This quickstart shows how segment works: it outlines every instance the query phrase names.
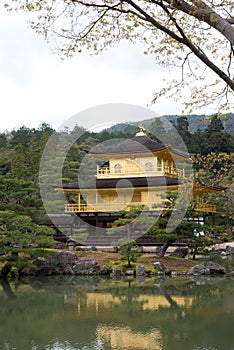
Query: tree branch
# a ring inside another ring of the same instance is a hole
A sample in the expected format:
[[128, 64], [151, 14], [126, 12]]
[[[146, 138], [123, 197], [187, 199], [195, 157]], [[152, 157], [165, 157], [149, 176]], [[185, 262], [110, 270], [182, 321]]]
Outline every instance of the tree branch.
[[[211, 61], [209, 59], [201, 49], [196, 47], [189, 39], [185, 34], [181, 27], [178, 24], [175, 18], [174, 17], [166, 7], [162, 4], [161, 5], [161, 6], [173, 22], [179, 32], [183, 38], [184, 40], [184, 44], [206, 65], [218, 75], [221, 79], [225, 81], [230, 88], [234, 91], [234, 82], [226, 73], [221, 70]], [[232, 56], [232, 51], [230, 54], [229, 63], [229, 67], [230, 67], [231, 58]], [[229, 73], [229, 68], [228, 70]]]
[[123, 0], [123, 2], [127, 3], [137, 10], [140, 14], [142, 14], [145, 20], [146, 21], [150, 23], [156, 28], [167, 34], [174, 39], [179, 42], [183, 44], [185, 44], [184, 39], [175, 33], [164, 26], [162, 25], [151, 16], [145, 11], [135, 3], [131, 0]]
[[234, 29], [227, 19], [223, 18], [218, 14], [210, 7], [206, 5], [203, 1], [198, 0], [194, 1], [194, 5], [189, 5], [186, 1], [180, 0], [163, 0], [173, 8], [177, 9], [208, 24], [212, 27], [218, 31], [228, 40], [229, 40], [232, 45], [234, 45]]

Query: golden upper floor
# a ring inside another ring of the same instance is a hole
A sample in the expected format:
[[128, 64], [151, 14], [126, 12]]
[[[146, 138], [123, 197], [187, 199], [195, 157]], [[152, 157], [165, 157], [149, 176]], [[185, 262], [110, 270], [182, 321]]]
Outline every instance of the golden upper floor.
[[122, 178], [126, 177], [139, 176], [162, 176], [183, 177], [185, 176], [185, 172], [183, 168], [181, 169], [176, 168], [173, 162], [167, 160], [159, 159], [156, 157], [151, 159], [137, 158], [138, 159], [118, 158], [110, 159], [109, 164], [104, 166], [97, 165], [97, 173], [96, 177], [99, 179], [103, 178], [116, 177]]
[[185, 176], [184, 167], [180, 164], [189, 159], [189, 154], [173, 148], [169, 145], [165, 145], [158, 141], [153, 140], [146, 136], [142, 129], [133, 138], [121, 140], [117, 142], [116, 139], [113, 143], [101, 144], [93, 148], [88, 155], [99, 160], [96, 177], [99, 179], [110, 178], [118, 178], [146, 176], [160, 176], [183, 177]]

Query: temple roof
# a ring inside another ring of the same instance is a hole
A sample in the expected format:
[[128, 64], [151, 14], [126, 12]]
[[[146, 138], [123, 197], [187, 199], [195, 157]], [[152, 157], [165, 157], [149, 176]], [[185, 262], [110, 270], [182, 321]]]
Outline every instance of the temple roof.
[[120, 188], [145, 187], [150, 188], [148, 187], [167, 186], [173, 186], [178, 185], [182, 183], [181, 179], [169, 177], [159, 176], [153, 176], [151, 177], [133, 177], [120, 179], [118, 178], [96, 179], [88, 181], [82, 182], [69, 183], [65, 183], [57, 185], [52, 185], [56, 188], [71, 189], [97, 189]]
[[97, 157], [101, 155], [116, 154], [132, 154], [139, 153], [154, 152], [166, 150], [173, 154], [180, 156], [184, 158], [189, 158], [190, 154], [174, 148], [167, 144], [167, 146], [161, 142], [153, 140], [145, 135], [140, 135], [139, 134], [130, 139], [124, 139], [119, 142], [107, 145], [102, 144], [95, 147], [89, 151], [89, 155]]
[[134, 136], [133, 138], [129, 139], [121, 140], [120, 142], [106, 146], [107, 145], [102, 145], [95, 147], [92, 151], [91, 149], [91, 153], [96, 154], [100, 154], [125, 153], [129, 153], [147, 151], [161, 150], [167, 148], [163, 143], [154, 141], [146, 136]]
[[[69, 189], [79, 190], [92, 189], [102, 189], [117, 188], [115, 189], [122, 188], [135, 188], [144, 187], [148, 188], [153, 187], [168, 186], [166, 187], [172, 186], [181, 185], [187, 182], [185, 179], [176, 178], [165, 176], [153, 176], [151, 177], [137, 177], [121, 178], [123, 179], [118, 178], [96, 179], [87, 181], [83, 181], [71, 183], [54, 184], [52, 185], [54, 188]], [[195, 191], [203, 190], [207, 190], [208, 192], [213, 191], [223, 191], [227, 189], [227, 187], [221, 186], [214, 186], [202, 184], [199, 182], [195, 181], [194, 186]]]

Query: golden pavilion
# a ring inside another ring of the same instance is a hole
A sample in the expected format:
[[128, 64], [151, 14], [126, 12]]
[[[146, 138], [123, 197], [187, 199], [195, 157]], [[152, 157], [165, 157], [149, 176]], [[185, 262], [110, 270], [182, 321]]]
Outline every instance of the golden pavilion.
[[[122, 139], [112, 144], [101, 144], [93, 148], [88, 152], [88, 156], [95, 159], [97, 168], [95, 176], [91, 179], [79, 181], [75, 183], [64, 183], [61, 185], [55, 185], [56, 191], [62, 191], [71, 198], [65, 206], [65, 213], [75, 217], [74, 222], [80, 219], [86, 223], [90, 224], [94, 229], [112, 227], [114, 221], [121, 217], [120, 210], [128, 211], [133, 206], [141, 205], [148, 211], [156, 211], [160, 204], [163, 195], [168, 191], [176, 191], [188, 181], [185, 170], [186, 166], [186, 162], [190, 162], [190, 154], [149, 138], [146, 134], [142, 126], [132, 139]], [[206, 204], [203, 199], [205, 193], [220, 190], [220, 188], [206, 186], [195, 183], [193, 186], [193, 196], [199, 203], [197, 211], [209, 213], [215, 213], [216, 209], [214, 205]]]

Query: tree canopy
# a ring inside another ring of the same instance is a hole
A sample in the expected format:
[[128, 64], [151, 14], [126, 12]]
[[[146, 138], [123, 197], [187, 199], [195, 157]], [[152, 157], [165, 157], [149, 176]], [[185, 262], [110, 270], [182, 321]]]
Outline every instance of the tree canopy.
[[185, 108], [189, 111], [191, 106], [199, 108], [215, 101], [223, 108], [227, 106], [234, 91], [233, 70], [234, 21], [233, 12], [234, 5], [232, 0], [208, 0], [204, 1], [198, 0], [141, 0], [137, 1], [129, 0], [53, 0], [49, 2], [45, 0], [21, 0], [17, 1], [6, 0], [5, 7], [9, 9], [15, 8], [38, 13], [37, 17], [32, 19], [31, 26], [38, 32], [43, 34], [49, 41], [55, 39], [58, 49], [62, 55], [70, 56], [86, 47], [91, 53], [96, 53], [119, 42], [124, 39], [133, 43], [137, 42], [143, 44], [145, 53], [154, 55], [156, 63], [165, 66], [181, 68], [181, 78], [173, 78], [169, 81], [156, 92], [154, 100], [163, 95], [182, 99], [186, 90], [190, 91], [190, 99], [184, 99]]

